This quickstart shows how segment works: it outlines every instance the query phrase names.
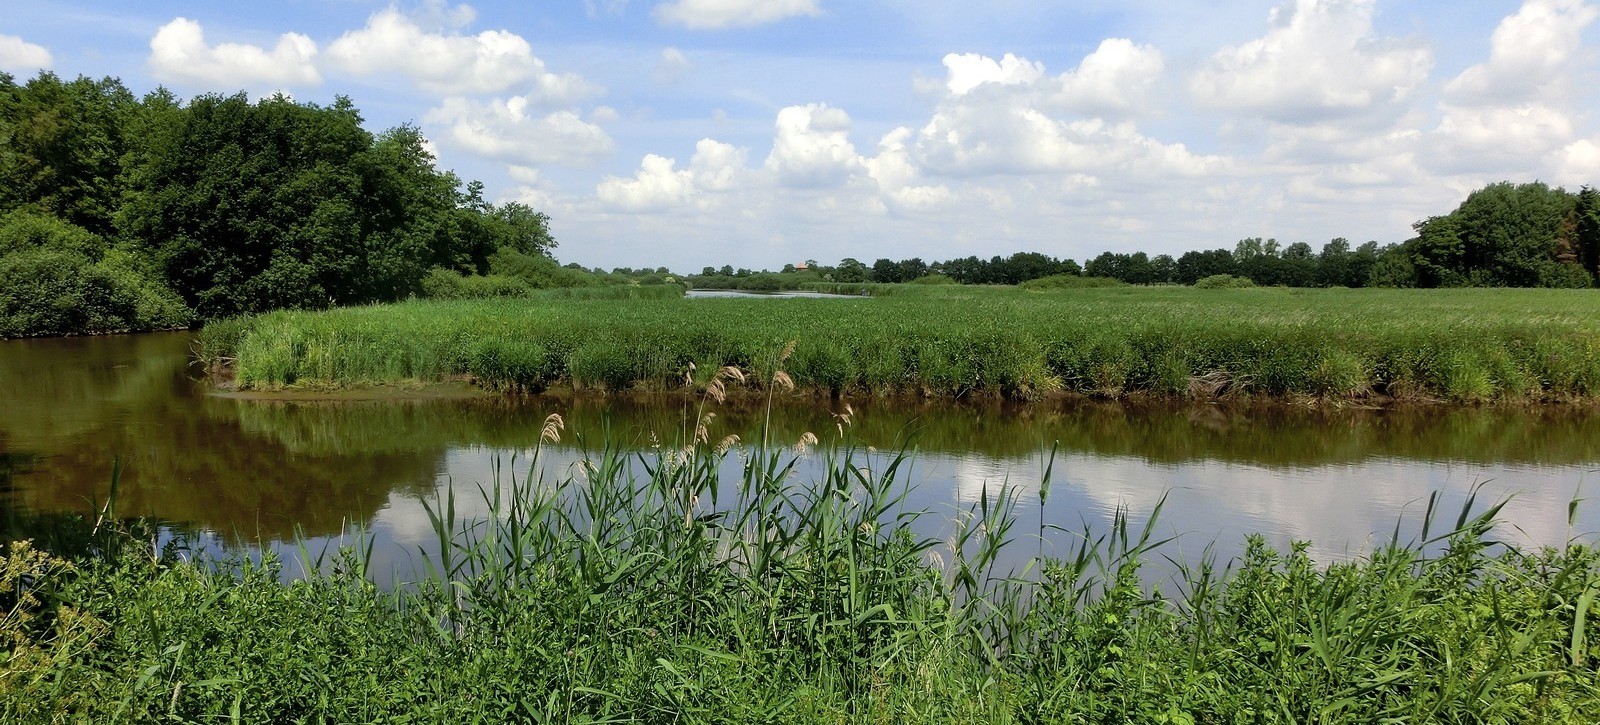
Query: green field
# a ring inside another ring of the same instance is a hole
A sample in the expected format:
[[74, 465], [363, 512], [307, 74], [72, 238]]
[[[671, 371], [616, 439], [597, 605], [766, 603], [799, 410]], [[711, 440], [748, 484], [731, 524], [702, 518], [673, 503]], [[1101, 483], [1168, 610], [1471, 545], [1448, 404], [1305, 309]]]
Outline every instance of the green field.
[[[1030, 559], [1043, 530], [1018, 522], [1011, 493], [998, 491], [953, 519], [949, 540], [918, 539], [911, 525], [931, 512], [906, 510], [906, 458], [865, 455], [846, 438], [828, 443], [822, 472], [799, 479], [793, 449], [725, 451], [711, 437], [644, 459], [609, 448], [588, 458], [581, 473], [484, 483], [483, 518], [458, 524], [454, 497], [432, 502], [436, 542], [423, 552], [424, 574], [407, 586], [384, 590], [369, 579], [370, 538], [327, 556], [303, 549], [295, 562], [196, 559], [189, 551], [152, 551], [148, 529], [125, 534], [88, 517], [35, 525], [54, 553], [14, 542], [0, 556], [0, 718], [8, 722], [1282, 722], [1587, 722], [1600, 706], [1600, 641], [1592, 630], [1600, 611], [1600, 551], [1580, 545], [1520, 552], [1489, 540], [1497, 507], [1466, 508], [1452, 528], [1430, 503], [1434, 532], [1414, 520], [1363, 559], [1323, 566], [1299, 547], [1280, 552], [1254, 539], [1237, 562], [1191, 561], [1170, 580], [1146, 583], [1140, 567], [1170, 553], [1119, 515], [1107, 531], [1089, 532], [1058, 559]], [[719, 480], [727, 456], [741, 456], [738, 480]]]
[[432, 382], [467, 375], [491, 390], [538, 391], [555, 386], [614, 391], [675, 389], [731, 364], [751, 374], [746, 385], [761, 390], [783, 370], [802, 391], [847, 395], [999, 396], [1026, 400], [1063, 391], [1101, 396], [1387, 398], [1465, 402], [1570, 400], [1600, 395], [1600, 295], [1584, 290], [1343, 290], [1127, 288], [1032, 291], [1006, 288], [907, 285], [887, 288], [883, 296], [855, 299], [677, 299], [670, 288], [597, 291], [585, 297], [550, 294], [515, 299], [404, 303], [314, 312], [283, 311], [210, 325], [201, 334], [203, 358], [247, 389]]

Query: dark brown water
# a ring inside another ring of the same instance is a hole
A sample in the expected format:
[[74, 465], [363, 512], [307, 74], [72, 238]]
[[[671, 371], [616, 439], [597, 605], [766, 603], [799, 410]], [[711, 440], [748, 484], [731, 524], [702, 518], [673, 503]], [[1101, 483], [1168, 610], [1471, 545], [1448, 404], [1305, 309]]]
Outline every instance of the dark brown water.
[[[558, 474], [598, 445], [605, 432], [635, 448], [682, 439], [688, 412], [682, 399], [277, 402], [211, 397], [188, 367], [189, 336], [180, 334], [0, 342], [0, 507], [12, 516], [86, 510], [107, 492], [115, 460], [121, 462], [120, 514], [153, 517], [208, 541], [281, 545], [296, 535], [334, 541], [354, 523], [376, 536], [379, 559], [400, 568], [433, 536], [422, 503], [453, 486], [464, 517], [477, 514], [478, 485], [492, 483], [494, 466], [529, 451], [548, 412], [561, 412], [570, 426], [562, 445], [546, 448], [545, 469]], [[1077, 402], [1027, 406], [899, 403], [856, 407], [852, 433], [863, 444], [886, 450], [915, 446], [914, 503], [949, 513], [1005, 483], [1020, 488], [1022, 518], [1072, 529], [1102, 527], [1121, 506], [1139, 523], [1165, 494], [1170, 499], [1157, 529], [1179, 537], [1179, 551], [1187, 557], [1216, 540], [1223, 555], [1235, 551], [1247, 533], [1261, 533], [1277, 544], [1309, 539], [1324, 558], [1360, 552], [1391, 533], [1399, 517], [1420, 518], [1428, 493], [1440, 490], [1452, 515], [1470, 490], [1481, 484], [1485, 500], [1512, 495], [1501, 534], [1523, 543], [1554, 544], [1600, 529], [1600, 506], [1582, 504], [1575, 526], [1569, 526], [1567, 503], [1600, 479], [1600, 415], [1567, 409], [1360, 411], [1198, 408], [1168, 409]], [[772, 413], [773, 440], [792, 442], [808, 430], [825, 439], [838, 434], [831, 401], [781, 400]], [[765, 410], [760, 405], [720, 405], [713, 433], [757, 441]], [[1049, 495], [1040, 500], [1040, 479], [1052, 446], [1057, 446]]]

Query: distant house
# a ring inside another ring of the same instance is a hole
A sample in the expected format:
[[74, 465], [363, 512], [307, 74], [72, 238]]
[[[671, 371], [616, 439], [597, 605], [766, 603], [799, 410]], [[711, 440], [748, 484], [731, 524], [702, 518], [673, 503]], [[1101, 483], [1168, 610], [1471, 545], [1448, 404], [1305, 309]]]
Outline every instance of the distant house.
[[807, 271], [811, 268], [807, 263], [803, 262], [794, 265], [795, 272], [802, 272]]

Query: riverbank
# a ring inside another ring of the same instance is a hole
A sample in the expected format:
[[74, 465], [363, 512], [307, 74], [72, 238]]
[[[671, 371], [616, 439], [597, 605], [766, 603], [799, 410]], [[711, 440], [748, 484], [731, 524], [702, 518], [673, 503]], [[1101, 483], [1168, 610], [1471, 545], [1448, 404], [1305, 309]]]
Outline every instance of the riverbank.
[[659, 391], [702, 386], [725, 366], [740, 368], [744, 380], [726, 387], [765, 393], [775, 386], [821, 396], [1039, 399], [1054, 396], [1273, 399], [1294, 402], [1543, 403], [1590, 400], [1600, 393], [1600, 296], [1584, 290], [1338, 290], [1130, 288], [1035, 291], [1001, 288], [903, 286], [892, 295], [865, 300], [589, 299], [550, 296], [511, 300], [416, 302], [315, 312], [279, 312], [213, 324], [201, 332], [201, 357], [218, 376], [233, 378], [240, 390], [319, 389], [436, 382], [466, 376], [486, 389], [524, 394], [555, 388], [605, 392]]
[[[956, 517], [950, 541], [918, 538], [910, 523], [933, 513], [904, 506], [904, 459], [865, 457], [846, 437], [828, 446], [824, 471], [803, 481], [792, 475], [793, 449], [730, 453], [708, 439], [656, 456], [642, 472], [608, 446], [575, 473], [486, 484], [485, 501], [431, 500], [429, 510], [440, 545], [413, 586], [385, 590], [370, 580], [370, 544], [360, 535], [338, 553], [302, 550], [297, 561], [208, 560], [170, 549], [152, 552], [146, 530], [116, 531], [83, 518], [55, 524], [80, 546], [50, 554], [22, 544], [7, 545], [0, 593], [9, 608], [0, 626], [11, 652], [0, 666], [0, 713], [7, 721], [203, 719], [360, 721], [575, 720], [773, 721], [1054, 721], [1229, 722], [1272, 716], [1295, 721], [1415, 720], [1581, 722], [1600, 706], [1600, 648], [1590, 625], [1600, 616], [1600, 552], [1583, 544], [1525, 553], [1490, 541], [1497, 508], [1467, 505], [1450, 533], [1440, 510], [1396, 528], [1397, 540], [1353, 561], [1324, 567], [1301, 548], [1278, 552], [1255, 539], [1232, 565], [1202, 560], [1181, 566], [1173, 581], [1141, 583], [1140, 565], [1159, 560], [1169, 543], [1150, 538], [1159, 505], [1141, 532], [1124, 517], [1060, 555], [1011, 570], [996, 564], [1040, 534], [1013, 514], [1011, 494], [997, 488]], [[748, 456], [731, 481], [719, 476], [728, 455]], [[457, 504], [485, 512], [473, 522], [453, 519]], [[565, 433], [552, 418], [543, 432], [547, 442]], [[313, 574], [284, 581], [282, 567]]]

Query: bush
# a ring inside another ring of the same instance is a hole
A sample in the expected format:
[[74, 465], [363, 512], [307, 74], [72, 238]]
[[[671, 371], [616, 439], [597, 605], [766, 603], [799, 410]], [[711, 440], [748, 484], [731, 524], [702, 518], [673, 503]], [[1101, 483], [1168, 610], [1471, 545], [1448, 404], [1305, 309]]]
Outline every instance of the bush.
[[132, 253], [122, 248], [109, 248], [102, 239], [82, 229], [49, 216], [17, 210], [0, 218], [0, 338], [51, 335], [86, 334], [180, 328], [189, 325], [191, 312], [171, 289], [164, 284]]
[[1058, 274], [1022, 282], [1019, 287], [1023, 289], [1034, 290], [1061, 289], [1076, 289], [1122, 287], [1127, 286], [1125, 282], [1116, 279], [1104, 277], [1085, 277], [1069, 274]]
[[560, 266], [555, 260], [543, 255], [526, 254], [507, 248], [503, 248], [489, 258], [491, 275], [518, 279], [531, 289], [548, 289], [595, 286], [603, 284], [603, 280], [590, 272]]
[[441, 268], [433, 268], [424, 278], [422, 284], [424, 297], [432, 299], [481, 299], [497, 297], [515, 297], [527, 295], [531, 287], [521, 279], [498, 275], [476, 275], [464, 276], [456, 272]]
[[1257, 286], [1252, 280], [1246, 277], [1241, 277], [1225, 274], [1217, 274], [1198, 280], [1193, 287], [1197, 289], [1227, 289], [1250, 288]]
[[915, 279], [910, 281], [909, 284], [928, 285], [950, 285], [959, 284], [956, 280], [944, 274], [938, 273], [932, 273]]

